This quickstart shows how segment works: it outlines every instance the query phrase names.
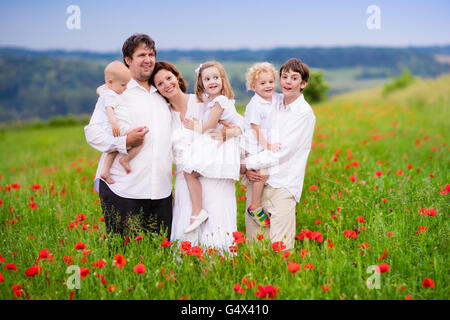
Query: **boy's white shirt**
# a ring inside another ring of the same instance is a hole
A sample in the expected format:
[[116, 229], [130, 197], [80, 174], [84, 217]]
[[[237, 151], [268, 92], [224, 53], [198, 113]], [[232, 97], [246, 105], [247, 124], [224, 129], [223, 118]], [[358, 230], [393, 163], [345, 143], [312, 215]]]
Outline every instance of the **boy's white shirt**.
[[[131, 128], [146, 126], [150, 129], [145, 137], [142, 149], [130, 163], [131, 171], [128, 175], [118, 161], [121, 155], [116, 156], [110, 171], [110, 176], [116, 183], [108, 185], [111, 190], [120, 197], [136, 199], [160, 199], [168, 197], [172, 190], [172, 162], [171, 139], [171, 115], [169, 105], [152, 85], [150, 92], [138, 84], [135, 80], [131, 79], [126, 89], [121, 95], [122, 105], [126, 107], [129, 114]], [[126, 136], [114, 137], [111, 132], [105, 131], [101, 122], [104, 112], [97, 103], [89, 124], [84, 129], [87, 142], [93, 147], [103, 153], [99, 162], [95, 179], [95, 191], [99, 191], [100, 174], [106, 153], [117, 151], [126, 155]]]
[[288, 105], [284, 106], [282, 99], [272, 116], [271, 143], [281, 142], [281, 150], [276, 153], [279, 158], [279, 164], [275, 173], [271, 174], [266, 183], [274, 188], [286, 188], [294, 197], [297, 203], [301, 197], [306, 166], [307, 161], [311, 148], [316, 118], [312, 109], [301, 94], [294, 102]]

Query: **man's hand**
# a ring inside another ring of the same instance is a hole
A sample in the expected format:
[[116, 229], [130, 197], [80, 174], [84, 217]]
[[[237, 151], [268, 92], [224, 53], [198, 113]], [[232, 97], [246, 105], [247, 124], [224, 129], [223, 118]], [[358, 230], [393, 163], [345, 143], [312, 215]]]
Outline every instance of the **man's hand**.
[[255, 171], [253, 170], [247, 170], [246, 173], [246, 175], [250, 182], [258, 182], [262, 180], [263, 178], [263, 176]]
[[274, 144], [269, 144], [269, 148], [268, 149], [274, 152], [277, 152], [281, 150], [281, 143], [272, 143]]
[[144, 138], [145, 136], [149, 131], [148, 127], [144, 126], [145, 127], [140, 127], [133, 129], [127, 134], [126, 139], [126, 143], [127, 147], [136, 147], [140, 145], [144, 142]]

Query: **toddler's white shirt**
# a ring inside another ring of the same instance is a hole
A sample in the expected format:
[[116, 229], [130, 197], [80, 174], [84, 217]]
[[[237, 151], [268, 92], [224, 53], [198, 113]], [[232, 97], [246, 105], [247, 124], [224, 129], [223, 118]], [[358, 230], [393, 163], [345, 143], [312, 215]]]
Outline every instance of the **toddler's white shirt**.
[[241, 139], [241, 147], [249, 153], [254, 154], [263, 151], [263, 148], [258, 141], [254, 130], [252, 129], [251, 124], [258, 125], [265, 139], [269, 142], [270, 140], [270, 131], [272, 127], [272, 114], [276, 109], [282, 98], [282, 94], [276, 93], [272, 94], [272, 102], [267, 101], [257, 94], [255, 94], [247, 105], [246, 107], [244, 119], [244, 132], [243, 139]]

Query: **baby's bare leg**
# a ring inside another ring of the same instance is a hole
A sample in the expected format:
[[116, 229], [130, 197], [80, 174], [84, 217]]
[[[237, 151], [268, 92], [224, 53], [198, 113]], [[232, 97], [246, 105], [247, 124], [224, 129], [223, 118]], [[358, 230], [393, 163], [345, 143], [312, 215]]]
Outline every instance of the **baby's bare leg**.
[[[198, 216], [198, 215], [202, 209], [202, 187], [200, 182], [198, 178], [200, 175], [196, 172], [188, 173], [184, 172], [184, 175], [188, 188], [191, 199], [192, 205], [192, 216]], [[191, 220], [191, 223], [193, 223], [193, 220]]]
[[265, 184], [268, 178], [268, 170], [266, 169], [262, 169], [258, 171], [257, 172], [257, 173], [262, 175], [263, 179], [262, 180], [257, 182], [253, 182], [252, 187], [252, 194], [251, 209], [253, 210], [257, 209], [261, 207], [261, 199]]
[[102, 171], [100, 175], [101, 178], [105, 180], [108, 184], [114, 184], [115, 182], [114, 180], [110, 178], [110, 170], [113, 162], [118, 153], [119, 152], [111, 152], [106, 155], [103, 166]]
[[130, 171], [131, 173], [131, 168], [129, 164], [130, 161], [139, 153], [142, 148], [143, 145], [142, 144], [136, 147], [132, 147], [132, 148], [128, 150], [128, 154], [127, 154], [123, 156], [119, 159], [119, 163], [123, 166], [126, 171], [127, 175]]

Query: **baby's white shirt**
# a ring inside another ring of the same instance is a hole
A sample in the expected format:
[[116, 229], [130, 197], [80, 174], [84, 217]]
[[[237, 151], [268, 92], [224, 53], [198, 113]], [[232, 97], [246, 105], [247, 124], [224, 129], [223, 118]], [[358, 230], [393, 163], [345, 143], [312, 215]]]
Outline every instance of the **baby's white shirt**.
[[100, 92], [100, 99], [102, 99], [104, 105], [103, 108], [110, 107], [116, 108], [121, 104], [122, 100], [121, 95], [118, 94], [114, 91], [109, 89], [105, 89]]

